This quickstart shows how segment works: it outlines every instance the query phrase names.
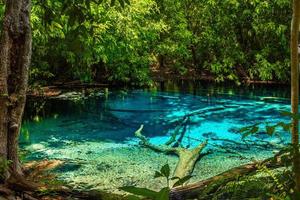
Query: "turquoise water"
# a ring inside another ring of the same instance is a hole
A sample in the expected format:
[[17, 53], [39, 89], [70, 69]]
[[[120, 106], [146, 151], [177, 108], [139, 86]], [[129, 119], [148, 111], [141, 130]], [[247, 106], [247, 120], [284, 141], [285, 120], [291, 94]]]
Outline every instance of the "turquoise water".
[[[178, 125], [183, 116], [198, 110], [199, 114], [191, 116], [186, 127], [186, 133], [182, 143], [188, 148], [192, 148], [208, 138], [209, 143], [204, 153], [210, 153], [203, 157], [196, 165], [192, 182], [212, 176], [238, 165], [266, 158], [272, 155], [289, 142], [289, 134], [279, 129], [278, 136], [270, 136], [266, 134], [264, 127], [267, 123], [288, 122], [288, 119], [280, 115], [280, 110], [289, 110], [288, 88], [280, 88], [276, 90], [268, 88], [255, 88], [241, 89], [207, 87], [186, 89], [172, 87], [167, 89], [158, 91], [141, 90], [113, 91], [106, 95], [100, 91], [97, 96], [71, 100], [52, 99], [48, 100], [32, 100], [28, 102], [20, 140], [21, 148], [27, 152], [26, 161], [34, 160], [55, 159], [63, 161], [63, 165], [54, 171], [58, 178], [79, 189], [99, 189], [118, 192], [117, 188], [126, 185], [134, 185], [158, 189], [164, 184], [163, 180], [152, 180], [153, 172], [167, 162], [173, 169], [178, 160], [176, 156], [160, 154], [140, 147], [134, 133], [140, 125], [144, 125], [144, 135], [150, 138], [152, 143], [158, 145], [163, 144]], [[258, 134], [247, 138], [243, 140], [237, 130], [245, 126], [254, 124], [259, 122], [263, 123]]]

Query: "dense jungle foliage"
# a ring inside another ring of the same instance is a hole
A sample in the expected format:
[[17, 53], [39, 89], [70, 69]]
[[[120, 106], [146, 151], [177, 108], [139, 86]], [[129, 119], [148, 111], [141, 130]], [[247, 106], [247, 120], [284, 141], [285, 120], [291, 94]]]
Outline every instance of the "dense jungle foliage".
[[[100, 1], [78, 0], [34, 0], [32, 7], [33, 53], [30, 80], [30, 84], [48, 84], [58, 80], [80, 80], [84, 82], [94, 82], [129, 83], [143, 85], [151, 84], [153, 72], [157, 71], [162, 74], [168, 72], [182, 76], [197, 75], [212, 75], [216, 81], [231, 80], [239, 82], [243, 79], [289, 81], [289, 41], [291, 14], [291, 4], [289, 0], [165, 0], [131, 0], [130, 5], [117, 3], [112, 6], [110, 1], [99, 4]], [[0, 4], [0, 12], [3, 16], [4, 5]]]

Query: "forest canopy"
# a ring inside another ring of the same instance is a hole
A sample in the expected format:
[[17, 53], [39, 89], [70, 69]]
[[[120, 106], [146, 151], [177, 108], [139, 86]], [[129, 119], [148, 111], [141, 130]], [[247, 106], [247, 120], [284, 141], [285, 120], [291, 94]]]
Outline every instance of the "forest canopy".
[[[110, 1], [104, 1], [99, 5], [99, 1], [79, 0], [33, 0], [31, 21], [33, 30], [33, 47], [32, 62], [30, 72], [30, 84], [48, 84], [54, 81], [73, 80], [80, 80], [84, 82], [94, 82], [127, 83], [138, 85], [148, 85], [152, 82], [153, 72], [178, 74], [184, 76], [190, 73], [201, 75], [206, 74], [212, 75], [216, 81], [232, 80], [239, 83], [242, 79], [262, 80], [289, 81], [289, 43], [291, 12], [290, 0], [162, 0], [131, 0], [130, 5], [117, 3], [112, 6]], [[3, 2], [0, 6], [1, 20], [4, 10]]]

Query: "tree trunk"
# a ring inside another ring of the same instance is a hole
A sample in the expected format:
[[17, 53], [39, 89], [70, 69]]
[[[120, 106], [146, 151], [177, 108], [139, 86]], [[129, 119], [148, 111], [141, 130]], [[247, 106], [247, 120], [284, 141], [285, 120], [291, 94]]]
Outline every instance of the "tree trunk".
[[2, 33], [0, 41], [0, 90], [1, 94], [0, 103], [0, 156], [5, 159], [11, 161], [11, 172], [15, 174], [21, 174], [21, 170], [18, 157], [18, 138], [20, 130], [22, 117], [26, 100], [26, 96], [28, 77], [28, 69], [30, 64], [31, 54], [31, 43], [32, 39], [31, 33], [30, 18], [31, 0], [6, 0], [6, 5]]
[[[299, 35], [300, 13], [300, 0], [294, 0], [293, 3], [293, 14], [291, 26], [291, 82], [291, 109], [293, 114], [298, 114], [299, 92], [299, 71], [298, 67], [299, 62], [298, 57], [298, 39]], [[292, 121], [292, 125], [291, 129], [292, 135], [293, 153], [294, 157], [293, 162], [293, 169], [295, 177], [296, 188], [295, 188], [298, 194], [300, 191], [300, 169], [299, 146], [299, 129], [298, 131], [299, 126], [299, 122], [297, 118], [293, 118]]]

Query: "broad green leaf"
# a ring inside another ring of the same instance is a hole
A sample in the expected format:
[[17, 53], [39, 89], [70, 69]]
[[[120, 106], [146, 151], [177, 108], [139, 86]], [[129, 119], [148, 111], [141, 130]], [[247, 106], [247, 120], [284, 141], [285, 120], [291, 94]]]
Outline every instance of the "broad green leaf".
[[169, 164], [165, 164], [161, 169], [160, 171], [163, 176], [167, 178], [169, 178], [170, 174], [170, 169]]
[[114, 6], [115, 4], [115, 0], [111, 0], [111, 4], [109, 5]]
[[266, 126], [266, 128], [267, 134], [272, 135], [273, 135], [274, 131], [275, 131], [275, 127], [273, 126]]
[[181, 179], [179, 177], [173, 177], [169, 180], [174, 180]]
[[126, 7], [125, 6], [124, 0], [119, 0], [119, 2], [122, 8]]
[[291, 116], [293, 114], [287, 111], [280, 111], [280, 114], [283, 116]]
[[140, 188], [132, 186], [127, 186], [119, 188], [120, 189], [127, 192], [135, 195], [142, 196], [154, 199], [157, 197], [157, 192], [150, 190], [146, 188]]
[[125, 197], [126, 199], [127, 200], [140, 200], [142, 199], [136, 196], [130, 195]]
[[247, 126], [247, 127], [240, 128], [238, 131], [238, 132], [242, 133], [249, 130], [251, 127]]
[[282, 127], [284, 131], [289, 131], [290, 129], [291, 124], [290, 123], [286, 123], [280, 122], [276, 125]]
[[283, 116], [287, 116], [292, 118], [295, 119], [299, 120], [300, 118], [300, 114], [299, 113], [295, 114], [287, 111], [282, 111], [279, 113]]
[[155, 172], [154, 178], [163, 177], [163, 176], [160, 172], [156, 171]]
[[251, 134], [257, 133], [259, 129], [258, 126], [254, 126], [250, 131]]
[[126, 4], [130, 5], [130, 1], [128, 0], [124, 0]]
[[162, 188], [158, 193], [158, 197], [154, 200], [169, 200], [169, 196], [170, 190], [167, 186], [166, 188]]
[[172, 186], [175, 187], [182, 185], [192, 178], [193, 176], [192, 175], [188, 175], [180, 179], [176, 182], [174, 182], [176, 183]]

